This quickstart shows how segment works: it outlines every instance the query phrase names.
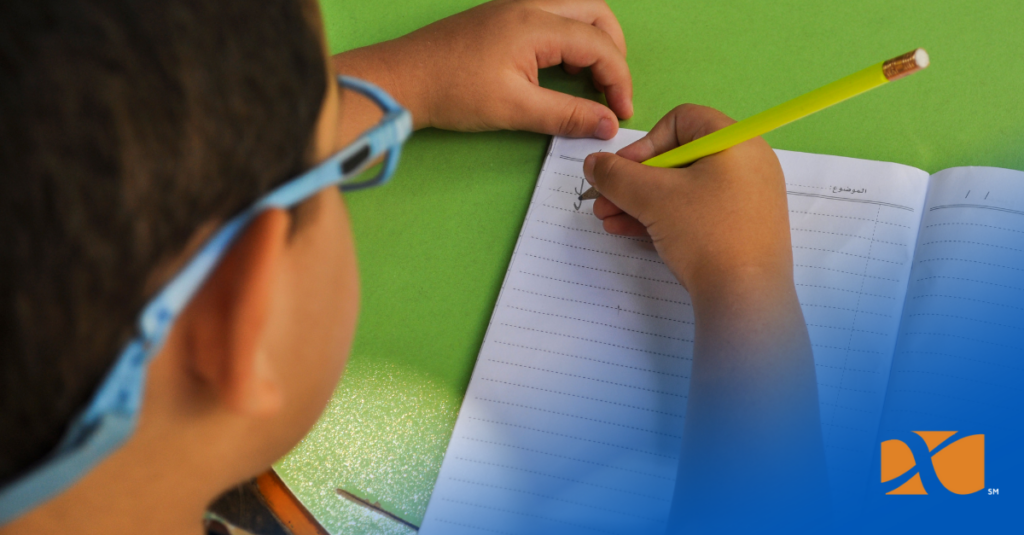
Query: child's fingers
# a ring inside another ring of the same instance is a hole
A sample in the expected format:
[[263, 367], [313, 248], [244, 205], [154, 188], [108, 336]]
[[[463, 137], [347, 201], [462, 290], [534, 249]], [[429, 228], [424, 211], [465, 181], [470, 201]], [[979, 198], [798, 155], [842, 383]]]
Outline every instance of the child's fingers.
[[612, 203], [637, 219], [643, 222], [645, 212], [662, 201], [669, 181], [677, 179], [678, 170], [649, 167], [614, 154], [601, 152], [588, 155], [584, 162], [584, 174], [587, 180], [605, 197]]
[[631, 75], [623, 54], [617, 47], [608, 33], [593, 26], [574, 20], [552, 16], [556, 19], [550, 29], [544, 30], [536, 51], [539, 69], [563, 63], [576, 67], [589, 67], [596, 84], [603, 88], [609, 106], [621, 119], [630, 118], [633, 113], [632, 94], [633, 90]]
[[636, 141], [619, 150], [616, 154], [624, 158], [637, 162], [641, 162], [650, 158], [658, 154], [653, 143], [648, 134]]
[[624, 56], [627, 52], [626, 42], [621, 26], [611, 9], [604, 0], [536, 0], [533, 5], [551, 13], [592, 25], [607, 33]]
[[623, 213], [618, 215], [604, 219], [603, 224], [604, 230], [609, 233], [623, 236], [642, 237], [648, 237], [649, 235], [645, 226], [628, 214]]
[[619, 156], [636, 161], [643, 161], [730, 125], [736, 122], [716, 109], [692, 104], [685, 104], [675, 108], [667, 114], [641, 139], [618, 151]]
[[602, 139], [610, 139], [618, 132], [618, 120], [614, 112], [600, 103], [537, 86], [524, 81], [520, 89], [517, 93], [519, 104], [508, 119], [510, 128], [571, 137], [596, 137]]
[[713, 108], [692, 104], [685, 104], [675, 108], [651, 131], [650, 136], [655, 149], [659, 154], [680, 145], [685, 144], [728, 126], [736, 122], [723, 113]]
[[593, 208], [593, 212], [597, 218], [602, 220], [606, 218], [614, 216], [623, 213], [623, 210], [617, 206], [606, 197], [602, 196], [596, 199]]

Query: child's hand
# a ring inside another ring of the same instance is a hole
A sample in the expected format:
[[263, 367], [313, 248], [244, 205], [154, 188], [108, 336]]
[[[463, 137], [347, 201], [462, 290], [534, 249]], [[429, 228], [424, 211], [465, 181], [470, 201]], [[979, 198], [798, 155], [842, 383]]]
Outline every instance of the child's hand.
[[[442, 20], [393, 41], [340, 54], [334, 60], [338, 71], [364, 77], [383, 86], [412, 111], [416, 129], [428, 126], [463, 131], [518, 129], [565, 136], [610, 138], [618, 131], [618, 118], [632, 117], [632, 82], [625, 59], [626, 45], [618, 21], [603, 0], [496, 0]], [[538, 69], [562, 64], [571, 74], [590, 66], [595, 86], [605, 94], [611, 109], [599, 103], [538, 87]]]
[[683, 285], [692, 292], [704, 286], [697, 280], [704, 276], [717, 278], [737, 276], [775, 279], [781, 277], [792, 285], [792, 258], [784, 177], [774, 151], [759, 137], [680, 169], [651, 168], [637, 163], [732, 124], [733, 120], [712, 108], [684, 104], [669, 113], [643, 138], [619, 151], [617, 155], [601, 153], [589, 155], [584, 164], [585, 177], [604, 195], [595, 201], [594, 212], [609, 233], [632, 235], [650, 234], [659, 253]]
[[[707, 107], [684, 105], [667, 114], [646, 137], [614, 154], [592, 153], [584, 162], [585, 177], [604, 195], [595, 202], [594, 211], [609, 232], [630, 235], [650, 235], [664, 261], [690, 292], [695, 320], [693, 353], [683, 444], [669, 533], [681, 532], [684, 527], [704, 531], [748, 532], [764, 525], [783, 525], [827, 509], [825, 467], [813, 353], [795, 289], [786, 192], [782, 169], [772, 149], [759, 137], [679, 169], [659, 169], [636, 163], [734, 123], [727, 116]], [[744, 481], [745, 499], [740, 510], [732, 494], [735, 481]], [[809, 497], [793, 505], [796, 492]]]

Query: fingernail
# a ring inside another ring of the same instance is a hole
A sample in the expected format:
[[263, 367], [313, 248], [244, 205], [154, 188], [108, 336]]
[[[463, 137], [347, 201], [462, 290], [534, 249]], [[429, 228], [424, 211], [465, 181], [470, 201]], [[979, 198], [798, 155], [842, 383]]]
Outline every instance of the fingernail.
[[614, 136], [617, 126], [614, 121], [607, 118], [601, 118], [594, 133], [595, 137], [602, 139], [609, 139]]
[[584, 161], [583, 169], [584, 173], [584, 177], [589, 184], [594, 184], [592, 179], [594, 168], [596, 164], [596, 154], [591, 154], [586, 157]]

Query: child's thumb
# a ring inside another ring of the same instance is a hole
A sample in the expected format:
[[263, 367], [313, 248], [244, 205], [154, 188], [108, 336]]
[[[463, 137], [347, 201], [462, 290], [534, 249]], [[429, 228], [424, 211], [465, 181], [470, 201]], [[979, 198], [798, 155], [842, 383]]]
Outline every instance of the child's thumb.
[[619, 123], [614, 112], [603, 104], [590, 100], [565, 94], [549, 89], [524, 83], [521, 106], [511, 119], [512, 128], [574, 138], [596, 137], [602, 139], [611, 139], [618, 131]]
[[670, 178], [664, 175], [671, 170], [647, 166], [611, 153], [600, 152], [588, 155], [583, 166], [585, 177], [599, 193], [624, 211], [642, 222], [642, 216], [658, 198], [665, 180]]

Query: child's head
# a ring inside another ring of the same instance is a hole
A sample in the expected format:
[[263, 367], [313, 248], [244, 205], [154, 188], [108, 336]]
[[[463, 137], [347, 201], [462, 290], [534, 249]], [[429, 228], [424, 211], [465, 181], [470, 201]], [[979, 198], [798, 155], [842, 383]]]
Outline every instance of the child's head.
[[[325, 59], [317, 7], [311, 0], [177, 0], [157, 2], [118, 0], [3, 2], [0, 12], [0, 342], [0, 489], [46, 459], [134, 333], [141, 307], [221, 223], [332, 151], [340, 98]], [[352, 335], [358, 297], [351, 237], [341, 197], [330, 187], [290, 211], [266, 211], [250, 224], [179, 318], [150, 368], [139, 429], [123, 448], [100, 464], [66, 495], [83, 486], [135, 493], [133, 484], [177, 485], [165, 471], [178, 471], [197, 494], [203, 486], [225, 486], [267, 465], [293, 445], [316, 419], [340, 374]], [[78, 503], [95, 498], [78, 491]]]

